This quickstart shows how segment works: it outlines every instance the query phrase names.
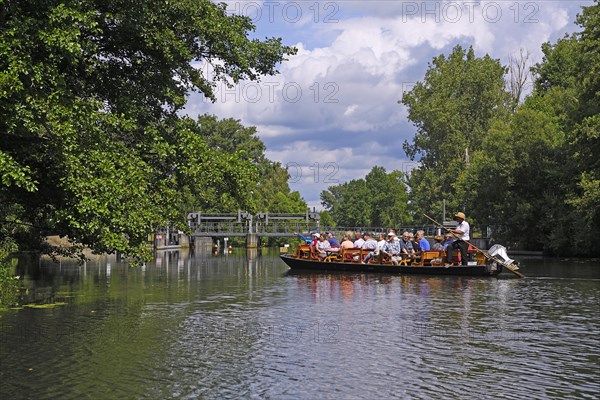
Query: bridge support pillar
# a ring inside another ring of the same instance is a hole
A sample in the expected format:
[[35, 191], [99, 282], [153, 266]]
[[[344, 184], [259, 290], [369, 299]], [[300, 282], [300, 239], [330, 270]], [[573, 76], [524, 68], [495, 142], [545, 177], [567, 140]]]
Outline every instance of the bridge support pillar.
[[200, 250], [208, 250], [208, 251], [212, 250], [213, 243], [212, 242], [211, 238], [205, 237], [194, 237], [193, 244], [194, 248]]
[[246, 237], [246, 248], [259, 248], [260, 238], [257, 233], [248, 233]]

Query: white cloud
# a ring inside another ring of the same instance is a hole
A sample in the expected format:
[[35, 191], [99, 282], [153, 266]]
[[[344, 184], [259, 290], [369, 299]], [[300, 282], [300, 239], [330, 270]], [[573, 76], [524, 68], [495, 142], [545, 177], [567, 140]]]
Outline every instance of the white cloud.
[[344, 112], [344, 116], [350, 116], [358, 107], [358, 105], [357, 104], [353, 104], [346, 108], [346, 110]]
[[[563, 32], [573, 20], [577, 5], [560, 2], [419, 2], [370, 1], [366, 2], [338, 2], [326, 10], [321, 2], [317, 19], [313, 13], [317, 10], [303, 3], [303, 18], [287, 25], [280, 19], [269, 22], [268, 29], [278, 28], [278, 36], [298, 38], [298, 53], [280, 66], [281, 75], [264, 77], [260, 83], [243, 83], [231, 91], [219, 85], [216, 104], [204, 103], [199, 96], [193, 96], [187, 109], [189, 114], [208, 112], [221, 116], [240, 119], [244, 124], [257, 126], [259, 134], [267, 146], [269, 158], [290, 165], [301, 165], [302, 177], [290, 185], [313, 204], [318, 201], [318, 193], [336, 182], [322, 178], [334, 170], [321, 171], [318, 180], [314, 175], [329, 162], [338, 167], [335, 178], [339, 182], [362, 177], [375, 165], [382, 165], [389, 170], [406, 168], [407, 163], [401, 145], [403, 140], [410, 139], [414, 131], [406, 117], [406, 110], [397, 103], [403, 91], [422, 78], [432, 57], [449, 50], [456, 44], [473, 45], [478, 57], [486, 53], [504, 62], [521, 47], [531, 51], [533, 59], [541, 59], [540, 44]], [[257, 22], [259, 32], [267, 19], [263, 9], [262, 19]], [[326, 14], [331, 22], [337, 19], [338, 23], [323, 23]]]

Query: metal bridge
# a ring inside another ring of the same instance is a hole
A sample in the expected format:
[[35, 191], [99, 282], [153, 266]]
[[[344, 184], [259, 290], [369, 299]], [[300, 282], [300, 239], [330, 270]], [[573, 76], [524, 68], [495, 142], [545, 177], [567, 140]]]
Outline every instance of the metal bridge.
[[[237, 213], [213, 213], [191, 212], [186, 216], [191, 233], [189, 236], [181, 231], [169, 229], [169, 227], [157, 230], [154, 240], [156, 249], [188, 245], [201, 246], [211, 243], [211, 238], [246, 237], [246, 247], [253, 248], [259, 246], [262, 237], [294, 237], [298, 233], [319, 232], [332, 231], [340, 239], [345, 232], [368, 232], [376, 235], [380, 233], [387, 234], [389, 227], [369, 227], [365, 226], [343, 227], [332, 227], [320, 225], [320, 216], [318, 212], [307, 209], [304, 214], [295, 214], [262, 212], [253, 214], [239, 209]], [[412, 232], [423, 230], [428, 238], [440, 233], [440, 228], [434, 225], [413, 225], [411, 226], [393, 226], [397, 234], [407, 231]], [[483, 248], [487, 247], [487, 238], [470, 238], [472, 242]], [[444, 225], [449, 227], [454, 225], [453, 221], [445, 221]]]
[[[344, 232], [368, 232], [376, 235], [380, 233], [387, 234], [389, 227], [369, 227], [365, 226], [345, 227], [332, 227], [320, 225], [320, 216], [318, 212], [307, 209], [304, 214], [292, 214], [261, 212], [253, 214], [239, 209], [237, 213], [213, 213], [191, 212], [186, 216], [191, 233], [189, 236], [181, 231], [167, 228], [157, 229], [154, 239], [155, 249], [188, 245], [201, 246], [211, 243], [211, 238], [246, 237], [246, 247], [255, 248], [260, 245], [261, 237], [293, 237], [299, 233], [332, 231], [340, 239]], [[440, 233], [440, 229], [434, 225], [413, 225], [411, 226], [393, 226], [397, 234], [407, 231], [412, 232], [423, 230], [428, 238]], [[487, 247], [487, 238], [470, 238], [472, 242], [483, 248]], [[453, 226], [453, 222], [447, 221], [443, 224], [448, 227]]]
[[[389, 227], [368, 227], [364, 226], [346, 227], [325, 227], [320, 225], [320, 216], [318, 212], [308, 210], [303, 214], [289, 214], [264, 212], [253, 214], [239, 209], [237, 213], [212, 213], [190, 212], [187, 217], [189, 226], [192, 230], [192, 237], [245, 237], [250, 234], [254, 234], [260, 237], [293, 237], [297, 233], [316, 231], [331, 231], [339, 234], [348, 231], [356, 232], [387, 233]], [[420, 225], [416, 226], [407, 226], [395, 227], [397, 232], [423, 230], [426, 236], [432, 236], [438, 233], [438, 228], [434, 225]]]
[[319, 230], [319, 212], [307, 210], [304, 214], [291, 214], [263, 212], [254, 214], [240, 210], [236, 213], [210, 213], [192, 212], [187, 215], [188, 224], [192, 231], [192, 237], [246, 237], [250, 235], [256, 235], [260, 237], [294, 237], [296, 232], [308, 232], [314, 230]]

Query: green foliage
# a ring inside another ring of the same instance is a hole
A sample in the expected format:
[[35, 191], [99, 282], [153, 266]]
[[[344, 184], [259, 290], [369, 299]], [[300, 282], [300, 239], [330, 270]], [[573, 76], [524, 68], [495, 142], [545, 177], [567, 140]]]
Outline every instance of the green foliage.
[[[567, 255], [599, 255], [600, 251], [593, 240], [600, 234], [600, 219], [599, 210], [600, 163], [597, 156], [600, 151], [600, 83], [598, 76], [600, 69], [600, 4], [597, 0], [593, 6], [584, 7], [576, 22], [582, 27], [582, 31], [558, 40], [554, 45], [547, 43], [543, 45], [544, 60], [533, 69], [538, 75], [534, 92], [524, 107], [543, 110], [547, 118], [557, 122], [555, 126], [561, 131], [551, 140], [529, 149], [532, 158], [553, 158], [554, 163], [545, 165], [534, 179], [527, 180], [528, 185], [513, 195], [523, 196], [527, 193], [540, 200], [530, 202], [531, 206], [527, 216], [532, 220], [528, 230], [535, 231], [543, 243], [540, 247], [551, 253]], [[529, 124], [521, 123], [522, 130], [530, 129]], [[520, 179], [518, 173], [515, 178]]]
[[413, 89], [404, 95], [402, 101], [408, 108], [408, 118], [417, 126], [417, 133], [412, 144], [404, 143], [405, 150], [413, 161], [418, 155], [423, 166], [433, 168], [439, 165], [446, 165], [465, 157], [465, 149], [473, 150], [479, 148], [492, 119], [507, 114], [506, 104], [509, 95], [504, 89], [504, 75], [507, 69], [487, 55], [482, 58], [476, 58], [471, 47], [467, 52], [460, 46], [456, 46], [448, 57], [441, 55], [433, 59], [423, 81], [416, 84]]
[[441, 55], [433, 59], [423, 81], [416, 84], [413, 89], [403, 96], [402, 103], [408, 107], [408, 118], [417, 126], [417, 132], [411, 143], [405, 141], [404, 149], [411, 160], [419, 160], [420, 166], [413, 170], [408, 181], [415, 208], [439, 216], [443, 199], [448, 199], [448, 209], [463, 209], [460, 199], [462, 188], [456, 186], [455, 182], [469, 163], [472, 152], [480, 149], [493, 119], [507, 115], [510, 96], [504, 87], [504, 76], [507, 70], [499, 62], [486, 55], [481, 58], [476, 58], [472, 48], [466, 50], [457, 45], [448, 57]]
[[486, 136], [482, 149], [474, 154], [471, 163], [456, 185], [465, 188], [464, 199], [472, 218], [481, 223], [492, 227], [496, 238], [512, 241], [517, 240], [529, 248], [539, 248], [543, 246], [544, 236], [530, 229], [544, 220], [545, 206], [549, 200], [548, 195], [559, 195], [563, 189], [550, 172], [560, 170], [562, 156], [560, 145], [565, 139], [556, 121], [547, 114], [524, 107], [518, 110], [509, 121], [496, 121]]
[[12, 185], [23, 188], [31, 193], [36, 190], [35, 182], [31, 180], [30, 176], [31, 172], [29, 168], [20, 166], [10, 155], [0, 151], [0, 162], [1, 182], [3, 186], [9, 187]]
[[322, 210], [319, 214], [320, 214], [320, 226], [323, 227], [335, 227], [336, 225], [335, 221], [333, 217], [330, 212], [326, 210]]
[[[20, 244], [39, 242], [39, 238], [49, 233], [65, 235], [98, 251], [119, 251], [138, 258], [145, 257], [144, 243], [149, 232], [168, 221], [183, 226], [188, 207], [208, 208], [250, 203], [249, 189], [256, 181], [257, 168], [243, 153], [252, 149], [234, 149], [225, 143], [221, 149], [204, 142], [200, 123], [178, 115], [190, 91], [197, 90], [214, 100], [214, 89], [219, 82], [235, 83], [243, 79], [257, 80], [262, 74], [276, 74], [276, 65], [296, 50], [281, 44], [281, 38], [249, 39], [248, 34], [255, 29], [250, 18], [226, 14], [226, 5], [208, 1], [160, 0], [85, 2], [84, 1], [45, 1], [0, 2], [0, 177], [0, 209], [11, 210], [10, 218], [29, 224], [28, 237], [19, 238]], [[215, 71], [206, 77], [198, 64], [212, 65]]]
[[256, 135], [256, 127], [244, 127], [239, 121], [231, 118], [220, 120], [211, 115], [203, 115], [198, 118], [196, 131], [208, 145], [211, 151], [223, 151], [238, 154], [241, 160], [251, 163], [252, 167], [256, 169], [256, 175], [253, 184], [243, 188], [248, 201], [241, 203], [239, 198], [234, 201], [223, 201], [207, 208], [216, 211], [227, 211], [234, 212], [239, 208], [245, 208], [252, 213], [268, 211], [274, 213], [305, 213], [307, 206], [299, 192], [290, 190], [288, 182], [290, 176], [287, 170], [278, 162], [274, 162], [267, 159], [264, 154], [265, 148], [264, 144]]
[[17, 247], [15, 243], [9, 239], [3, 239], [0, 243], [0, 309], [17, 304], [21, 287], [19, 276], [15, 276], [14, 272], [16, 265], [16, 259], [11, 258], [11, 253], [17, 250]]
[[535, 75], [535, 89], [526, 101], [509, 115], [504, 106], [505, 92], [500, 83], [505, 70], [498, 63], [486, 57], [479, 59], [457, 47], [447, 59], [443, 55], [435, 59], [424, 80], [402, 99], [409, 108], [409, 117], [417, 126], [417, 134], [411, 144], [405, 143], [405, 149], [410, 157], [421, 162], [420, 167], [412, 172], [409, 182], [411, 198], [418, 208], [437, 214], [442, 198], [450, 199], [446, 208], [465, 210], [470, 218], [481, 224], [491, 226], [495, 238], [506, 243], [520, 243], [523, 247], [563, 255], [599, 255], [600, 251], [594, 240], [600, 235], [600, 58], [600, 1], [596, 0], [594, 5], [584, 8], [577, 20], [583, 31], [563, 37], [554, 44], [546, 43], [541, 47], [545, 58], [532, 69]]
[[389, 173], [382, 167], [375, 166], [365, 177], [366, 186], [369, 193], [368, 197], [371, 211], [369, 226], [394, 226], [398, 224], [406, 224], [410, 222], [409, 211], [407, 207], [408, 200], [408, 196], [403, 174], [399, 171], [393, 171]]
[[237, 151], [243, 154], [243, 158], [255, 164], [266, 160], [264, 153], [266, 149], [264, 143], [256, 136], [257, 132], [255, 127], [245, 127], [237, 120], [230, 118], [219, 120], [215, 115], [205, 114], [198, 117], [196, 131], [203, 139], [212, 150], [218, 149], [229, 153], [233, 153]]
[[[409, 220], [409, 212], [407, 202], [408, 196], [402, 174], [398, 170], [387, 173], [383, 167], [375, 166], [364, 179], [359, 179], [332, 186], [321, 193], [321, 200], [323, 205], [330, 213], [337, 226], [351, 227], [368, 226], [390, 226], [405, 223]], [[322, 219], [322, 225], [327, 226]]]

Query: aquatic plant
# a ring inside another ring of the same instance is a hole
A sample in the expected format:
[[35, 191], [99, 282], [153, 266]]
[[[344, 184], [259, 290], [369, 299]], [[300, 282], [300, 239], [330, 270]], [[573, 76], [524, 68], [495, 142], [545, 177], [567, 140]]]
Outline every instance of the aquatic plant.
[[20, 290], [20, 277], [15, 275], [14, 272], [17, 262], [15, 258], [11, 257], [11, 253], [16, 249], [16, 245], [12, 241], [6, 241], [0, 242], [0, 308], [4, 308], [10, 306], [15, 305], [18, 301]]

